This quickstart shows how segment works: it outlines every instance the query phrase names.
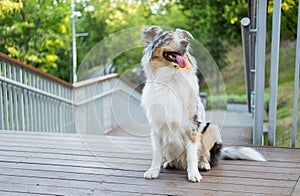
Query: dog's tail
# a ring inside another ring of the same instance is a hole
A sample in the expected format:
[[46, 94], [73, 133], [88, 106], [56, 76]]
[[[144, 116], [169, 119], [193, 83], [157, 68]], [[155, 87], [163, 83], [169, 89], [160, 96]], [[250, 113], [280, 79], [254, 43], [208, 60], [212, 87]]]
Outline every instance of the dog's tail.
[[222, 159], [241, 160], [245, 160], [262, 161], [266, 161], [266, 159], [257, 151], [252, 148], [248, 147], [224, 147], [221, 149], [220, 158]]

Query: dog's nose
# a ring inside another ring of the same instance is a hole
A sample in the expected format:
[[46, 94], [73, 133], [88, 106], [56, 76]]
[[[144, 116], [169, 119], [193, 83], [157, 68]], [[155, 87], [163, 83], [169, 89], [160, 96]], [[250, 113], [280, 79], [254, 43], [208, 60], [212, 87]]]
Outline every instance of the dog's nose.
[[180, 43], [182, 46], [187, 47], [189, 43], [188, 42], [187, 40], [181, 40]]

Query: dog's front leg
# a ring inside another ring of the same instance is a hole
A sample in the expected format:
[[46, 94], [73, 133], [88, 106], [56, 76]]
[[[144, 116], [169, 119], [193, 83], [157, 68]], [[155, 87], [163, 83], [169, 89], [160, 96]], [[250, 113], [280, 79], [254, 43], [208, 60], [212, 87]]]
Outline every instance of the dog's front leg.
[[198, 153], [200, 146], [200, 141], [192, 141], [188, 140], [186, 148], [187, 156], [187, 164], [188, 180], [192, 182], [201, 182], [199, 181], [203, 178], [202, 177], [199, 172], [198, 167]]
[[159, 175], [160, 170], [163, 157], [162, 151], [162, 147], [160, 138], [157, 134], [153, 134], [155, 135], [152, 135], [152, 140], [153, 154], [152, 163], [150, 169], [144, 173], [144, 178], [150, 179], [157, 178]]

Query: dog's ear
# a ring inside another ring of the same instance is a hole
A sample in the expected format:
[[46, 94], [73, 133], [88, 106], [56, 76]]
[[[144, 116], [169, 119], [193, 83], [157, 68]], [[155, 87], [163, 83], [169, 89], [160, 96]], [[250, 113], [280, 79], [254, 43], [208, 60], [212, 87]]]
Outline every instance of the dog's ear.
[[149, 45], [154, 39], [159, 32], [163, 31], [160, 27], [156, 26], [151, 26], [149, 27], [145, 27], [142, 33], [142, 41], [145, 47]]
[[188, 31], [177, 28], [175, 31], [175, 33], [176, 33], [182, 37], [183, 38], [187, 40], [193, 40], [194, 39], [192, 35]]

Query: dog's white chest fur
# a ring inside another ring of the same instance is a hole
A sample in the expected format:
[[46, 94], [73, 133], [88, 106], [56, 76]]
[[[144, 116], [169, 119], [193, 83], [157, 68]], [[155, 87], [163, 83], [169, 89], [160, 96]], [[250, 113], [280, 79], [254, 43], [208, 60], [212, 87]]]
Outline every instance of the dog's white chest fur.
[[186, 168], [186, 159], [183, 153], [185, 153], [187, 132], [189, 131], [192, 123], [192, 117], [196, 112], [198, 97], [198, 86], [196, 77], [188, 72], [186, 73], [182, 72], [172, 75], [168, 80], [160, 80], [157, 77], [152, 80], [148, 80], [143, 90], [142, 100], [142, 104], [146, 112], [151, 128], [152, 136], [157, 135], [160, 139], [161, 145], [163, 148], [163, 155], [167, 162], [176, 161], [176, 165], [182, 168]]
[[164, 125], [175, 131], [182, 131], [187, 128], [188, 128], [192, 117], [195, 113], [197, 107], [198, 89], [197, 78], [193, 75], [187, 72], [187, 73], [182, 72], [173, 75], [166, 79], [161, 81], [159, 77], [154, 77], [153, 80], [148, 80], [144, 89], [143, 88], [142, 104], [146, 111], [149, 120], [151, 124], [155, 126], [153, 131], [159, 131]]

